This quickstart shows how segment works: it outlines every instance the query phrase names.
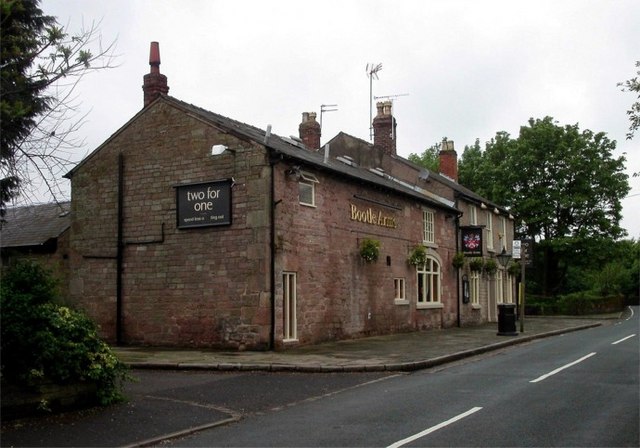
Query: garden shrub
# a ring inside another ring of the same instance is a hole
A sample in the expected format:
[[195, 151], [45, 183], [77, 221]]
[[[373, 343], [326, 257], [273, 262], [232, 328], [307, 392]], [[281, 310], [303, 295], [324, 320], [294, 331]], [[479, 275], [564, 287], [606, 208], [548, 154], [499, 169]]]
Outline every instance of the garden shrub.
[[4, 273], [0, 289], [1, 319], [1, 366], [3, 379], [22, 386], [32, 386], [43, 380], [59, 384], [66, 384], [82, 382], [96, 384], [98, 403], [105, 405], [121, 400], [123, 382], [127, 377], [126, 366], [120, 362], [107, 344], [99, 338], [96, 325], [82, 313], [56, 303], [55, 291], [56, 283], [48, 273], [35, 263], [21, 260]]

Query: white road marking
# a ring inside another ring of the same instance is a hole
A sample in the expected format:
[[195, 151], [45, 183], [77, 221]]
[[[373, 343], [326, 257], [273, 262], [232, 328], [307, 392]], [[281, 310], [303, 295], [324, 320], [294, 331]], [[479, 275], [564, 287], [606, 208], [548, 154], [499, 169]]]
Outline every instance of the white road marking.
[[632, 334], [632, 335], [625, 337], [617, 341], [613, 342], [612, 341], [612, 345], [615, 345], [624, 341], [631, 338], [636, 336], [636, 334]]
[[398, 448], [404, 445], [449, 425], [470, 415], [482, 409], [482, 407], [475, 407], [446, 421], [431, 427], [421, 432], [404, 439], [396, 442], [389, 446], [388, 448]]
[[596, 354], [596, 352], [593, 352], [577, 360], [563, 366], [550, 372], [535, 379], [530, 381], [530, 383], [536, 383], [541, 381], [563, 370], [581, 362], [587, 359]]
[[629, 320], [634, 316], [634, 312], [632, 307], [630, 306], [628, 307], [631, 313], [631, 315], [625, 320]]

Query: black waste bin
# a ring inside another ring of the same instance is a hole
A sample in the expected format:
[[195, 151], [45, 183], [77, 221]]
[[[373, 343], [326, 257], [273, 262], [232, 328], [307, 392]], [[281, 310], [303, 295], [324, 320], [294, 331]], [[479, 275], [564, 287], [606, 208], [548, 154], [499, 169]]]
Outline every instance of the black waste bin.
[[508, 336], [513, 336], [518, 335], [516, 328], [516, 312], [515, 314], [516, 305], [503, 303], [504, 304], [498, 304], [498, 331], [497, 335]]

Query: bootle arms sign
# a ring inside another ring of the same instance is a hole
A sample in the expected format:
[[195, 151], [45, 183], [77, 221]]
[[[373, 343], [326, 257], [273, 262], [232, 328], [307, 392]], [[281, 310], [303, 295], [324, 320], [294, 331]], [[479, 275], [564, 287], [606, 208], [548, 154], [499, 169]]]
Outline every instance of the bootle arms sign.
[[231, 224], [231, 187], [232, 181], [228, 179], [217, 181], [176, 186], [177, 218], [177, 227], [182, 229], [186, 228], [229, 225]]

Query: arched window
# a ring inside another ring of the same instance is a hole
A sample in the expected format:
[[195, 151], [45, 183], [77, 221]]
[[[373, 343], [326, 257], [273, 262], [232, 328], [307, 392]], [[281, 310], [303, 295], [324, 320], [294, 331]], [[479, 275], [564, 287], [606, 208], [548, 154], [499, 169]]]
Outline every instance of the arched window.
[[428, 255], [425, 264], [417, 267], [418, 294], [417, 299], [418, 305], [423, 304], [440, 303], [441, 277], [441, 272], [440, 265], [436, 259]]

